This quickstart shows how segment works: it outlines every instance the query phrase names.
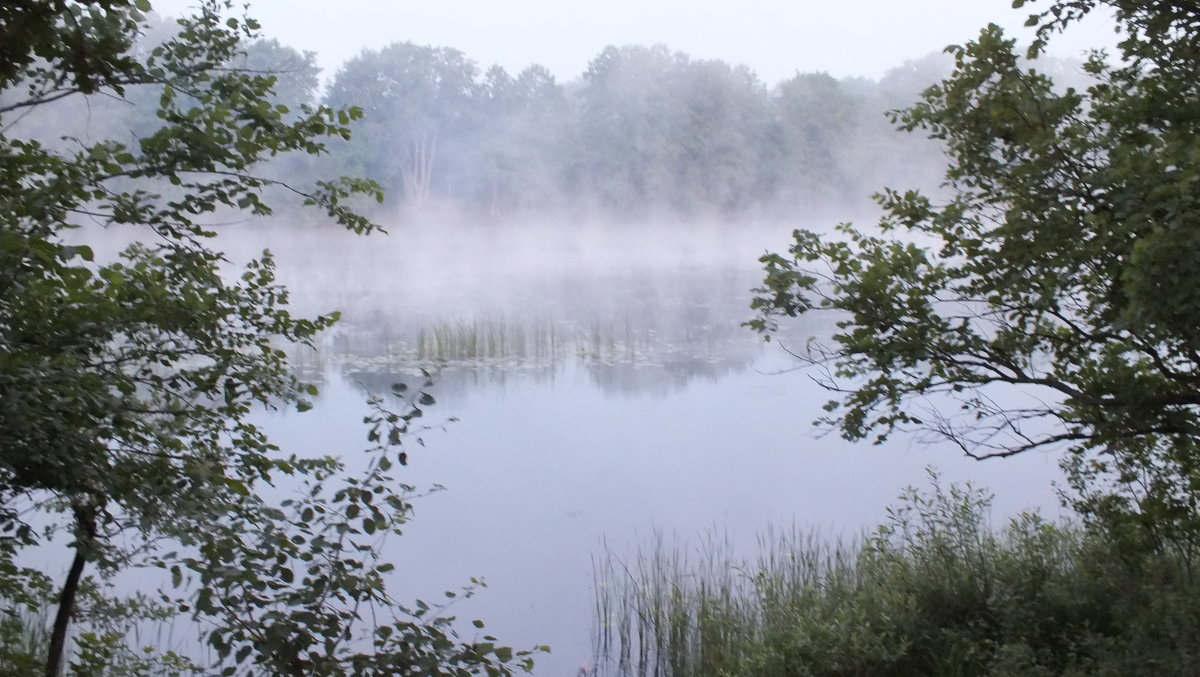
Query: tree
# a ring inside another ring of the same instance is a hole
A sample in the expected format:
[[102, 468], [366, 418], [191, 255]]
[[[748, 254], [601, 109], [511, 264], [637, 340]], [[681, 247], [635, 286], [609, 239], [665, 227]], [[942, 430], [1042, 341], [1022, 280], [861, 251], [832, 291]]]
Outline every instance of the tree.
[[409, 203], [419, 206], [431, 196], [437, 172], [444, 169], [444, 158], [454, 156], [454, 145], [473, 122], [478, 94], [477, 65], [457, 50], [404, 43], [393, 43], [379, 51], [366, 50], [343, 66], [337, 73], [326, 97], [327, 102], [334, 106], [359, 105], [366, 113], [355, 142], [349, 151], [369, 173], [389, 185], [399, 185]]
[[799, 230], [788, 253], [765, 255], [766, 277], [751, 326], [769, 333], [781, 317], [824, 311], [836, 313], [840, 327], [829, 343], [813, 342], [800, 355], [827, 370], [825, 384], [838, 394], [827, 419], [845, 438], [883, 440], [896, 431], [923, 430], [952, 441], [975, 458], [1003, 457], [1043, 449], [1064, 450], [1084, 513], [1144, 525], [1153, 537], [1196, 536], [1200, 518], [1200, 288], [1195, 281], [1200, 233], [1200, 82], [1193, 76], [1200, 64], [1200, 5], [1193, 2], [1085, 1], [1059, 1], [1029, 19], [1038, 36], [1026, 55], [1035, 60], [1056, 33], [1102, 5], [1114, 11], [1121, 34], [1117, 60], [1095, 52], [1085, 65], [1095, 82], [1084, 91], [1056, 91], [1051, 80], [1020, 59], [1013, 41], [990, 25], [973, 42], [948, 48], [956, 63], [953, 75], [925, 91], [922, 101], [895, 117], [903, 129], [924, 131], [944, 144], [950, 162], [945, 176], [952, 195], [939, 204], [917, 191], [886, 190], [877, 198], [885, 211], [876, 234], [841, 225], [835, 238]]
[[776, 86], [772, 100], [774, 114], [771, 150], [775, 156], [772, 177], [777, 185], [777, 199], [784, 204], [818, 204], [847, 191], [850, 168], [846, 166], [843, 149], [853, 144], [856, 137], [864, 136], [869, 128], [865, 123], [862, 102], [847, 92], [837, 80], [825, 73], [798, 74]]
[[755, 74], [744, 66], [732, 67], [720, 60], [682, 62], [675, 76], [673, 98], [681, 113], [678, 129], [674, 130], [676, 156], [671, 168], [675, 177], [672, 199], [673, 207], [681, 213], [696, 212], [699, 206], [725, 215], [750, 206], [762, 193], [762, 157], [766, 145], [763, 132], [769, 118], [766, 92]]
[[[186, 611], [207, 619], [205, 636], [230, 675], [247, 665], [274, 674], [506, 674], [526, 657], [488, 643], [460, 643], [427, 606], [409, 614], [386, 594], [387, 567], [373, 547], [376, 533], [395, 532], [407, 514], [407, 501], [388, 469], [406, 457], [395, 451], [430, 398], [419, 394], [395, 413], [376, 406], [367, 469], [354, 476], [335, 458], [300, 458], [281, 454], [248, 418], [254, 407], [306, 406], [315, 388], [295, 380], [279, 343], [304, 344], [336, 320], [336, 313], [309, 319], [289, 315], [286, 289], [276, 284], [268, 251], [231, 279], [205, 220], [226, 211], [268, 216], [275, 197], [292, 194], [356, 233], [378, 228], [343, 205], [354, 192], [382, 198], [374, 182], [347, 178], [299, 188], [256, 173], [266, 158], [289, 153], [323, 155], [327, 139], [345, 137], [358, 109], [302, 108], [297, 112], [272, 102], [276, 76], [230, 68], [257, 36], [254, 20], [226, 15], [233, 2], [207, 0], [162, 44], [139, 52], [134, 43], [146, 24], [147, 0], [52, 1], [5, 4], [0, 10], [0, 364], [0, 593], [6, 607], [39, 605], [38, 592], [57, 589], [44, 674], [60, 674], [71, 620], [87, 621], [79, 601], [87, 599], [94, 613], [103, 600], [83, 574], [90, 568], [103, 576], [142, 565], [169, 570], [176, 589], [161, 591], [168, 612]], [[142, 87], [157, 88], [157, 128], [134, 143], [72, 139], [53, 146], [9, 133], [29, 111], [46, 112], [59, 102], [90, 95], [126, 98]], [[39, 571], [18, 566], [18, 556], [58, 535], [69, 537], [73, 560], [64, 583], [56, 587]], [[99, 260], [85, 241], [95, 228], [139, 228], [144, 237], [113, 260]], [[112, 632], [81, 633], [76, 658], [103, 668], [122, 647]], [[275, 504], [259, 491], [280, 476], [294, 476], [309, 498]], [[377, 624], [356, 632], [369, 606], [389, 613]]]
[[580, 137], [584, 152], [581, 169], [583, 189], [592, 192], [601, 206], [619, 213], [632, 213], [665, 204], [673, 189], [672, 162], [676, 152], [675, 143], [683, 112], [677, 104], [673, 76], [688, 58], [683, 54], [670, 52], [664, 45], [607, 47], [589, 63], [580, 92]]
[[271, 100], [297, 110], [303, 104], [315, 103], [319, 82], [318, 76], [320, 71], [316, 64], [316, 54], [310, 51], [300, 52], [274, 39], [257, 39], [243, 46], [244, 53], [233, 60], [232, 66], [244, 72], [255, 72], [275, 77]]
[[585, 198], [589, 191], [602, 207], [627, 214], [667, 208], [689, 216], [708, 212], [725, 215], [746, 209], [761, 195], [764, 179], [761, 159], [766, 141], [764, 132], [769, 116], [766, 90], [751, 70], [717, 61], [694, 61], [661, 45], [646, 48], [640, 46], [606, 47], [589, 65], [580, 94], [579, 138], [583, 153], [580, 169], [580, 192]]
[[569, 134], [574, 117], [567, 95], [546, 68], [536, 65], [523, 69], [514, 79], [500, 66], [493, 66], [485, 75], [482, 91], [481, 107], [485, 123], [476, 127], [472, 144], [479, 175], [479, 203], [486, 206], [489, 214], [494, 217], [505, 211], [546, 209], [561, 200], [566, 169], [570, 155]]

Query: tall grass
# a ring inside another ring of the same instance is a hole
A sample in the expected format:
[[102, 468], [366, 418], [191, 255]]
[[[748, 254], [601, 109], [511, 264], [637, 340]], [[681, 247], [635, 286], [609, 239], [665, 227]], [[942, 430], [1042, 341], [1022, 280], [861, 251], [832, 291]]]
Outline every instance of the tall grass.
[[908, 492], [878, 529], [853, 542], [832, 542], [798, 529], [770, 531], [759, 538], [759, 555], [751, 561], [734, 557], [727, 541], [710, 537], [696, 549], [665, 541], [661, 536], [627, 562], [609, 551], [597, 559], [593, 675], [767, 677], [820, 676], [997, 675], [1195, 675], [1200, 661], [1200, 585], [1183, 562], [1163, 550], [1149, 551], [1096, 530], [1022, 514], [1001, 529], [992, 529], [988, 517], [989, 496], [973, 489], [943, 488], [936, 483], [928, 493]]
[[577, 327], [550, 322], [521, 322], [492, 318], [474, 318], [469, 320], [436, 323], [418, 329], [416, 341], [416, 359], [421, 362], [493, 362], [507, 360], [544, 364], [554, 363], [571, 356], [602, 361], [635, 361], [650, 350], [650, 337], [647, 331], [644, 336], [634, 332], [627, 322], [623, 329], [596, 323], [586, 327]]
[[0, 599], [0, 675], [37, 675], [41, 670], [50, 639], [48, 612], [45, 608], [32, 609], [25, 605], [8, 599]]
[[[178, 677], [210, 673], [197, 666], [194, 656], [200, 656], [212, 663], [212, 653], [199, 645], [198, 637], [177, 636], [178, 613], [141, 595], [121, 599], [104, 597], [89, 582], [85, 581], [82, 597], [87, 601], [88, 619], [77, 619], [67, 642], [65, 674], [101, 677]], [[0, 598], [0, 675], [18, 677], [43, 674], [50, 638], [50, 614], [55, 608], [53, 599], [46, 597], [38, 606], [30, 606], [28, 602]]]
[[730, 555], [729, 542], [712, 536], [692, 559], [689, 550], [666, 542], [658, 533], [647, 552], [640, 552], [630, 566], [610, 554], [595, 561], [594, 571], [596, 630], [593, 649], [598, 662], [606, 662], [615, 674], [688, 674], [698, 665], [718, 675], [722, 665], [737, 658], [735, 651], [745, 643], [742, 633], [753, 618], [754, 609], [744, 603], [748, 592], [748, 581]]
[[527, 326], [503, 320], [479, 319], [457, 322], [444, 322], [421, 328], [417, 337], [417, 359], [423, 361], [453, 361], [494, 360], [513, 358], [543, 362], [552, 361], [560, 356], [561, 342], [553, 323], [534, 323]]

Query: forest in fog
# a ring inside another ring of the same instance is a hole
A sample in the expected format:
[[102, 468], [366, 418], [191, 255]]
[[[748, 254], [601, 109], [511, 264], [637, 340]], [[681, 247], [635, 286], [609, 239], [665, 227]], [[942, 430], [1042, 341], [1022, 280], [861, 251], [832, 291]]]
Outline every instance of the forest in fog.
[[397, 43], [378, 51], [366, 51], [337, 71], [325, 96], [331, 105], [362, 105], [366, 115], [352, 142], [337, 152], [345, 170], [371, 175], [410, 205], [446, 200], [491, 214], [585, 208], [618, 217], [668, 211], [685, 217], [773, 212], [813, 202], [847, 201], [914, 170], [933, 176], [940, 155], [933, 145], [892, 133], [884, 112], [908, 102], [947, 65], [937, 56], [897, 71], [885, 81], [837, 80], [823, 73], [800, 73], [774, 87], [765, 86], [747, 67], [694, 59], [661, 46], [608, 47], [594, 58], [578, 80], [560, 85], [545, 68], [534, 65], [514, 75], [496, 66], [485, 70], [454, 49]]
[[[951, 58], [938, 53], [898, 66], [881, 79], [836, 79], [824, 73], [798, 73], [781, 83], [764, 83], [746, 66], [694, 59], [661, 45], [606, 47], [574, 81], [558, 82], [546, 68], [533, 64], [514, 75], [497, 66], [486, 68], [457, 49], [398, 42], [377, 51], [365, 50], [331, 74], [319, 73], [314, 56], [272, 40], [250, 43], [247, 56], [232, 66], [277, 76], [276, 101], [297, 115], [302, 105], [358, 106], [363, 112], [350, 141], [330, 144], [330, 157], [279, 160], [272, 170], [300, 181], [335, 171], [375, 179], [385, 188], [389, 207], [447, 207], [480, 217], [497, 218], [542, 213], [592, 213], [604, 217], [759, 218], [788, 217], [813, 206], [856, 202], [885, 186], [937, 186], [945, 160], [939, 146], [918, 135], [896, 134], [886, 112], [911, 104], [925, 87], [949, 73]], [[80, 138], [143, 138], [159, 124], [153, 112], [163, 91], [156, 85], [132, 87], [123, 100], [92, 97], [64, 101], [17, 121], [9, 133], [53, 141], [65, 134]], [[145, 49], [167, 37], [174, 22], [155, 19], [141, 41]], [[1078, 80], [1077, 68], [1064, 61], [1059, 78]]]

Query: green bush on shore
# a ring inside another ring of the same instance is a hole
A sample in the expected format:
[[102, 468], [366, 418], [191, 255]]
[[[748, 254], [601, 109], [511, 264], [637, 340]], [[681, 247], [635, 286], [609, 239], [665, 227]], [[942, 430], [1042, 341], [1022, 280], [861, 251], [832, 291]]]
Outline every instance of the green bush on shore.
[[1021, 514], [999, 530], [989, 524], [990, 495], [972, 488], [942, 487], [935, 478], [929, 491], [908, 490], [879, 528], [855, 544], [832, 544], [794, 530], [762, 538], [762, 554], [751, 564], [730, 556], [728, 545], [709, 541], [699, 562], [689, 562], [684, 549], [658, 542], [652, 551], [627, 564], [610, 553], [597, 566], [595, 674], [701, 676], [870, 676], [1193, 675], [1200, 660], [1200, 589], [1190, 559], [1167, 547], [1150, 548], [1097, 528]]

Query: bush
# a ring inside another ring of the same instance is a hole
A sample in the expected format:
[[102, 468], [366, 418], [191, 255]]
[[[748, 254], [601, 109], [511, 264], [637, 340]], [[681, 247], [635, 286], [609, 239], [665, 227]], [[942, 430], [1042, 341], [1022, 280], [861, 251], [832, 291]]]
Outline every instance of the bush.
[[724, 545], [708, 542], [702, 566], [690, 566], [680, 547], [670, 551], [661, 544], [629, 566], [609, 553], [598, 568], [596, 674], [642, 675], [851, 676], [924, 675], [973, 676], [1194, 674], [1200, 647], [1200, 589], [1187, 561], [1168, 548], [1153, 550], [1138, 547], [1106, 530], [1022, 514], [997, 531], [989, 524], [990, 495], [972, 488], [942, 487], [934, 476], [929, 491], [907, 490], [884, 524], [856, 544], [832, 544], [794, 530], [762, 539], [765, 551], [753, 565], [733, 559]]

